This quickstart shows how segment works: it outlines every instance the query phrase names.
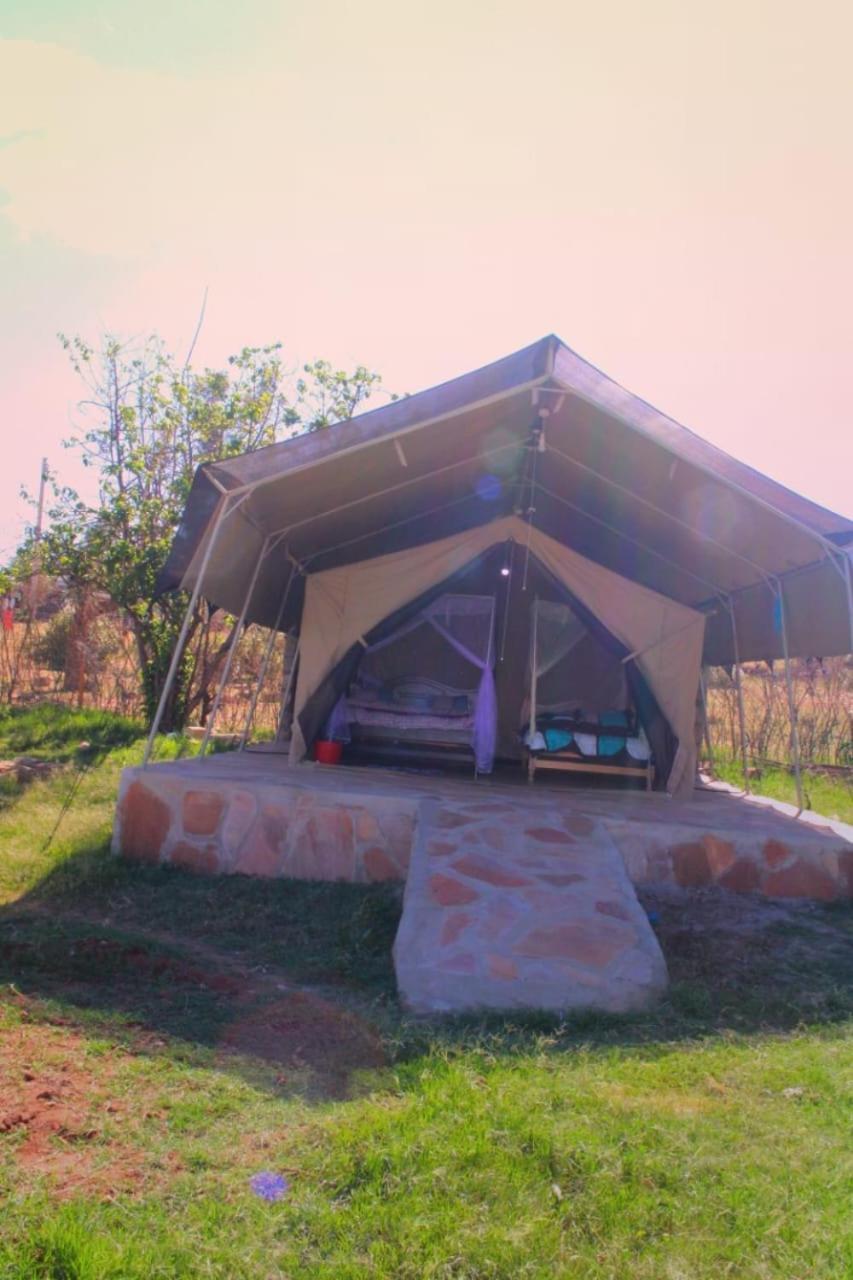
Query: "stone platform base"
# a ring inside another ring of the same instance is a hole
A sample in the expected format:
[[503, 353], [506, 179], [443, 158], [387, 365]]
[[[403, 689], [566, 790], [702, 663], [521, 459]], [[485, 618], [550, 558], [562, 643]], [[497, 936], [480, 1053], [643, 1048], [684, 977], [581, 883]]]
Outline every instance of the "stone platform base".
[[601, 823], [563, 808], [537, 808], [533, 816], [522, 801], [475, 801], [451, 807], [425, 801], [417, 828], [394, 955], [398, 985], [403, 1002], [415, 1012], [459, 1012], [486, 1009], [535, 1008], [562, 1011], [585, 1007], [620, 1012], [644, 1007], [666, 988], [667, 970], [658, 942], [638, 901], [618, 850]]
[[401, 997], [416, 1011], [530, 1007], [564, 1010], [585, 1006], [617, 1011], [641, 1007], [664, 988], [665, 962], [630, 882], [693, 888], [715, 883], [732, 891], [829, 900], [853, 893], [853, 845], [831, 826], [815, 827], [731, 794], [698, 791], [688, 802], [629, 791], [529, 785], [519, 776], [478, 780], [343, 767], [288, 766], [280, 756], [247, 752], [124, 770], [112, 839], [115, 852], [151, 863], [167, 863], [197, 872], [360, 882], [406, 879], [404, 910], [394, 951]]
[[840, 825], [792, 819], [783, 806], [720, 791], [697, 790], [691, 800], [674, 801], [660, 794], [526, 783], [520, 774], [481, 780], [348, 767], [288, 766], [284, 758], [267, 753], [243, 752], [128, 769], [122, 775], [113, 836], [114, 852], [151, 862], [169, 862], [194, 871], [364, 882], [406, 878], [417, 819], [426, 801], [453, 809], [472, 801], [519, 804], [532, 816], [547, 810], [583, 814], [601, 823], [622, 856], [630, 880], [639, 885], [669, 885], [686, 889], [714, 884], [735, 892], [758, 892], [773, 897], [829, 900], [853, 896], [853, 832]]

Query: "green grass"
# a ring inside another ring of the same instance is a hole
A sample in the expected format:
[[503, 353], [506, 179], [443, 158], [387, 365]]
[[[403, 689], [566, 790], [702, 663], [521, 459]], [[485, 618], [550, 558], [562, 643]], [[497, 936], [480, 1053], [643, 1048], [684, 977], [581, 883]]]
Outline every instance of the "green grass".
[[[805, 807], [826, 817], [853, 825], [853, 785], [849, 779], [832, 774], [802, 771]], [[767, 767], [761, 769], [761, 776], [751, 780], [751, 788], [755, 793], [796, 805], [797, 797], [795, 779], [788, 770]], [[715, 758], [715, 774], [721, 779], [739, 788], [743, 787], [743, 775], [741, 762], [720, 756]]]
[[[138, 736], [100, 739], [105, 755], [82, 775], [74, 801], [49, 847], [44, 847], [76, 773], [73, 724], [54, 723], [56, 755], [68, 748], [68, 770], [10, 793], [0, 823], [0, 1123], [14, 1089], [69, 1080], [74, 1113], [37, 1159], [27, 1160], [21, 1124], [0, 1133], [0, 1280], [250, 1280], [385, 1277], [444, 1280], [574, 1277], [596, 1280], [701, 1280], [720, 1277], [836, 1280], [853, 1269], [849, 1208], [853, 1006], [850, 909], [836, 906], [788, 912], [755, 936], [684, 932], [678, 903], [660, 921], [673, 983], [667, 999], [643, 1016], [415, 1021], [402, 1015], [395, 1001], [390, 951], [401, 902], [396, 889], [203, 878], [115, 861], [106, 850], [120, 767], [140, 757]], [[248, 1048], [222, 1053], [230, 1029], [247, 1014], [274, 1018], [285, 982], [305, 984], [377, 1031], [385, 1066], [348, 1062], [345, 1090], [326, 1088], [324, 1067], [341, 1049], [335, 1039], [310, 1045], [299, 1027], [285, 1062]], [[271, 1205], [252, 1195], [248, 1179], [261, 1169], [282, 1172], [291, 1182], [286, 1199]], [[35, 717], [42, 749], [48, 754], [46, 721]]]
[[107, 712], [90, 709], [75, 711], [63, 704], [41, 703], [25, 707], [0, 706], [0, 759], [24, 754], [38, 758], [62, 761], [72, 760], [79, 754], [82, 743], [91, 751], [98, 752], [136, 742], [141, 736], [142, 726], [136, 721]]

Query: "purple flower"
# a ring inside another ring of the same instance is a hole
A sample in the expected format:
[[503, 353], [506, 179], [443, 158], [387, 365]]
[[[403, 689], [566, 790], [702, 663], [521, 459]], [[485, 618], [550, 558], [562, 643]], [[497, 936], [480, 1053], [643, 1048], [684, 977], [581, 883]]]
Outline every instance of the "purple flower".
[[276, 1173], [265, 1171], [253, 1176], [250, 1180], [250, 1185], [254, 1193], [261, 1198], [269, 1202], [275, 1202], [283, 1198], [289, 1190], [289, 1183], [285, 1177]]

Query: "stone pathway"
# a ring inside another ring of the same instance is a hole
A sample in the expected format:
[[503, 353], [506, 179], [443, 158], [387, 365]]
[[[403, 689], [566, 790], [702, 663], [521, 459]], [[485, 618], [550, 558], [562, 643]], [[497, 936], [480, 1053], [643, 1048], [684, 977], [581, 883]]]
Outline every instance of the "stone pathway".
[[464, 803], [424, 802], [420, 811], [394, 956], [401, 999], [415, 1012], [468, 1011], [479, 1009], [540, 1008], [559, 1011], [588, 1007], [618, 1012], [645, 1007], [667, 986], [666, 966], [656, 938], [639, 903], [618, 850], [602, 824], [575, 810], [537, 806], [534, 812], [524, 802], [485, 798]]

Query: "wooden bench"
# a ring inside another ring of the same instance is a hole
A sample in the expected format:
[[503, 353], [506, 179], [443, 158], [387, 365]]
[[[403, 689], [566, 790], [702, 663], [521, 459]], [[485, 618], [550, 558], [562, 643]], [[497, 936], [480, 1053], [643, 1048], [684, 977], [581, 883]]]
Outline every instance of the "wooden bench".
[[565, 752], [553, 752], [545, 754], [538, 754], [528, 751], [528, 779], [532, 784], [537, 769], [542, 769], [567, 772], [590, 773], [645, 779], [647, 792], [652, 790], [654, 770], [651, 760], [641, 765], [615, 765], [580, 759], [576, 756]]

